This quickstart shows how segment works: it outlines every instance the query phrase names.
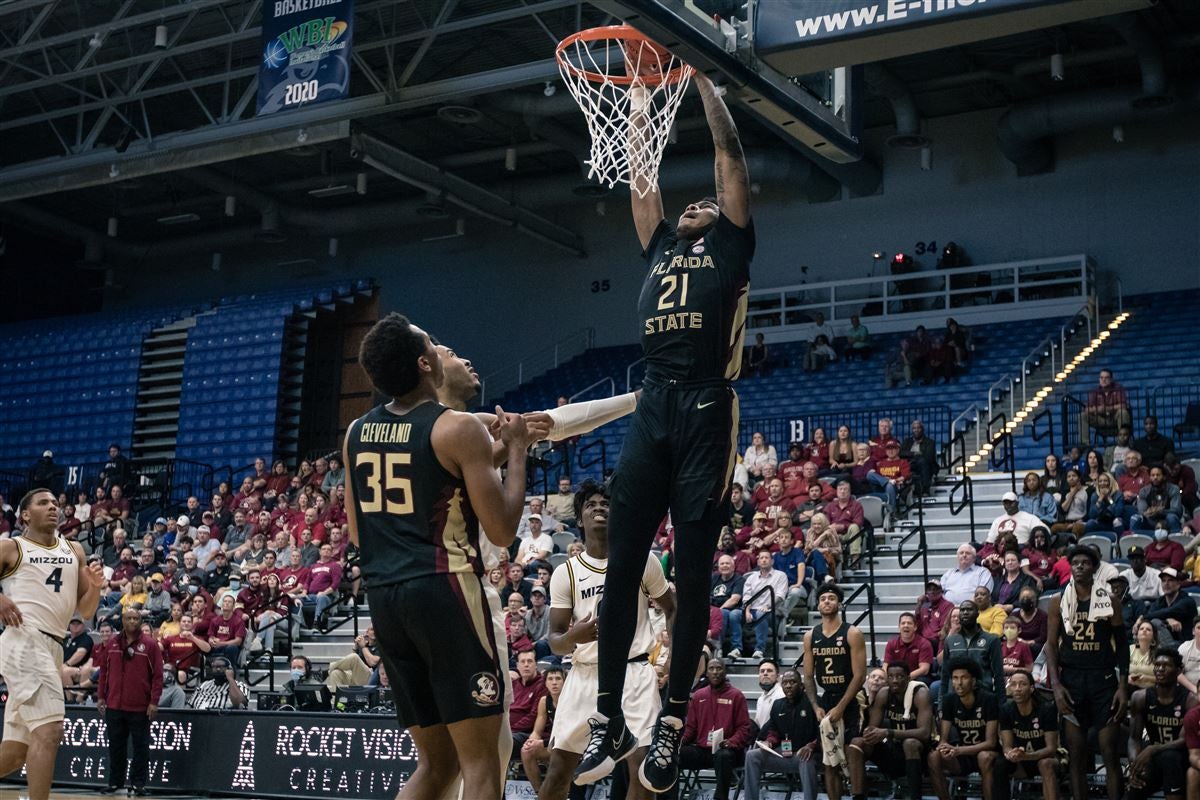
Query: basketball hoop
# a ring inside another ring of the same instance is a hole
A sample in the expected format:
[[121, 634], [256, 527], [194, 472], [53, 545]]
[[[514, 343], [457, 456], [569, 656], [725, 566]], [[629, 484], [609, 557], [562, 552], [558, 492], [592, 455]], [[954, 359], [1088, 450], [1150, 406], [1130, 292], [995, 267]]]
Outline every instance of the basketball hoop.
[[612, 187], [619, 182], [626, 183], [642, 197], [657, 189], [659, 165], [679, 106], [694, 71], [679, 58], [628, 25], [590, 28], [571, 35], [558, 44], [556, 56], [564, 82], [585, 115], [591, 139], [588, 176]]

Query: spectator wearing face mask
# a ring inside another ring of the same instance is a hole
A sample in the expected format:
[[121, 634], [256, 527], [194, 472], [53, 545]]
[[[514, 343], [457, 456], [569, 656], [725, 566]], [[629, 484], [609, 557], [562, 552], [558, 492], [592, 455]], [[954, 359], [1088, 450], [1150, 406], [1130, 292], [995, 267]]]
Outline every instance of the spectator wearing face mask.
[[223, 656], [218, 656], [210, 660], [206, 673], [207, 677], [192, 696], [190, 703], [191, 708], [198, 710], [225, 710], [248, 707], [249, 686], [237, 680], [231, 662]]

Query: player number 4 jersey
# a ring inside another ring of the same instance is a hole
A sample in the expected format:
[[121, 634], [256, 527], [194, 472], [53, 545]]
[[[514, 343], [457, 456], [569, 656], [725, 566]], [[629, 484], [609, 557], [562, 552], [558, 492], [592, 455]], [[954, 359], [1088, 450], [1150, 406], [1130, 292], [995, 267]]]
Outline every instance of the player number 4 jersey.
[[[572, 609], [571, 623], [575, 623], [591, 615], [593, 620], [599, 617], [599, 606], [603, 596], [607, 559], [594, 559], [584, 553], [569, 559], [552, 573], [550, 584], [551, 608]], [[654, 634], [649, 622], [648, 599], [662, 596], [669, 587], [660, 562], [652, 554], [648, 554], [638, 594], [638, 611], [636, 632], [629, 653], [630, 658], [648, 653], [654, 644]], [[598, 660], [598, 642], [590, 642], [577, 646], [572, 658], [572, 664], [596, 664]]]
[[24, 537], [13, 537], [20, 555], [15, 568], [0, 576], [0, 585], [5, 593], [20, 609], [23, 619], [22, 627], [32, 630], [39, 630], [55, 636], [63, 636], [78, 603], [79, 561], [67, 540], [57, 536], [54, 544], [48, 547], [40, 545]]

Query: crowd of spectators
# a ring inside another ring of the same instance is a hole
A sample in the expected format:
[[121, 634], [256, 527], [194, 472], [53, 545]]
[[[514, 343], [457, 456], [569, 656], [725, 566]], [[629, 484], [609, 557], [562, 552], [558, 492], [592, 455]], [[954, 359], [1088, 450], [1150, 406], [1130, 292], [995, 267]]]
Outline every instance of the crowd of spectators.
[[[60, 496], [60, 536], [81, 543], [89, 563], [101, 563], [108, 585], [95, 619], [74, 618], [64, 637], [63, 685], [68, 701], [94, 702], [103, 678], [98, 655], [131, 612], [140, 622], [140, 631], [161, 650], [165, 703], [203, 708], [244, 707], [250, 692], [244, 681], [229, 678], [253, 656], [282, 647], [306, 628], [324, 630], [330, 623], [330, 613], [340, 601], [353, 601], [361, 591], [356, 548], [346, 536], [345, 475], [338, 454], [303, 461], [294, 475], [281, 460], [270, 467], [259, 458], [235, 489], [223, 481], [207, 501], [192, 495], [177, 514], [156, 518], [140, 531], [126, 491], [132, 471], [115, 444], [94, 492]], [[371, 643], [349, 655], [371, 666], [369, 676], [343, 658], [339, 673], [377, 682], [378, 658], [370, 656]], [[15, 518], [6, 519], [4, 537], [21, 534]], [[48, 452], [39, 462], [48, 476], [52, 454]]]

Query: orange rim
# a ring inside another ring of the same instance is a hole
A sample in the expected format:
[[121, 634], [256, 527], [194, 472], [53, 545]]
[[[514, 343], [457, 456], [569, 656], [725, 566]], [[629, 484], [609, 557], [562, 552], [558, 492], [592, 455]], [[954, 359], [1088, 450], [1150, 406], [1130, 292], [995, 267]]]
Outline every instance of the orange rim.
[[588, 29], [572, 34], [560, 42], [556, 49], [556, 58], [562, 67], [572, 73], [581, 76], [594, 83], [611, 83], [621, 85], [629, 85], [638, 82], [648, 85], [672, 84], [682, 81], [690, 72], [691, 68], [684, 64], [662, 75], [610, 75], [583, 69], [571, 63], [565, 53], [568, 48], [580, 42], [597, 42], [607, 40], [648, 43], [657, 48], [661, 47], [639, 31], [628, 25], [604, 26]]

